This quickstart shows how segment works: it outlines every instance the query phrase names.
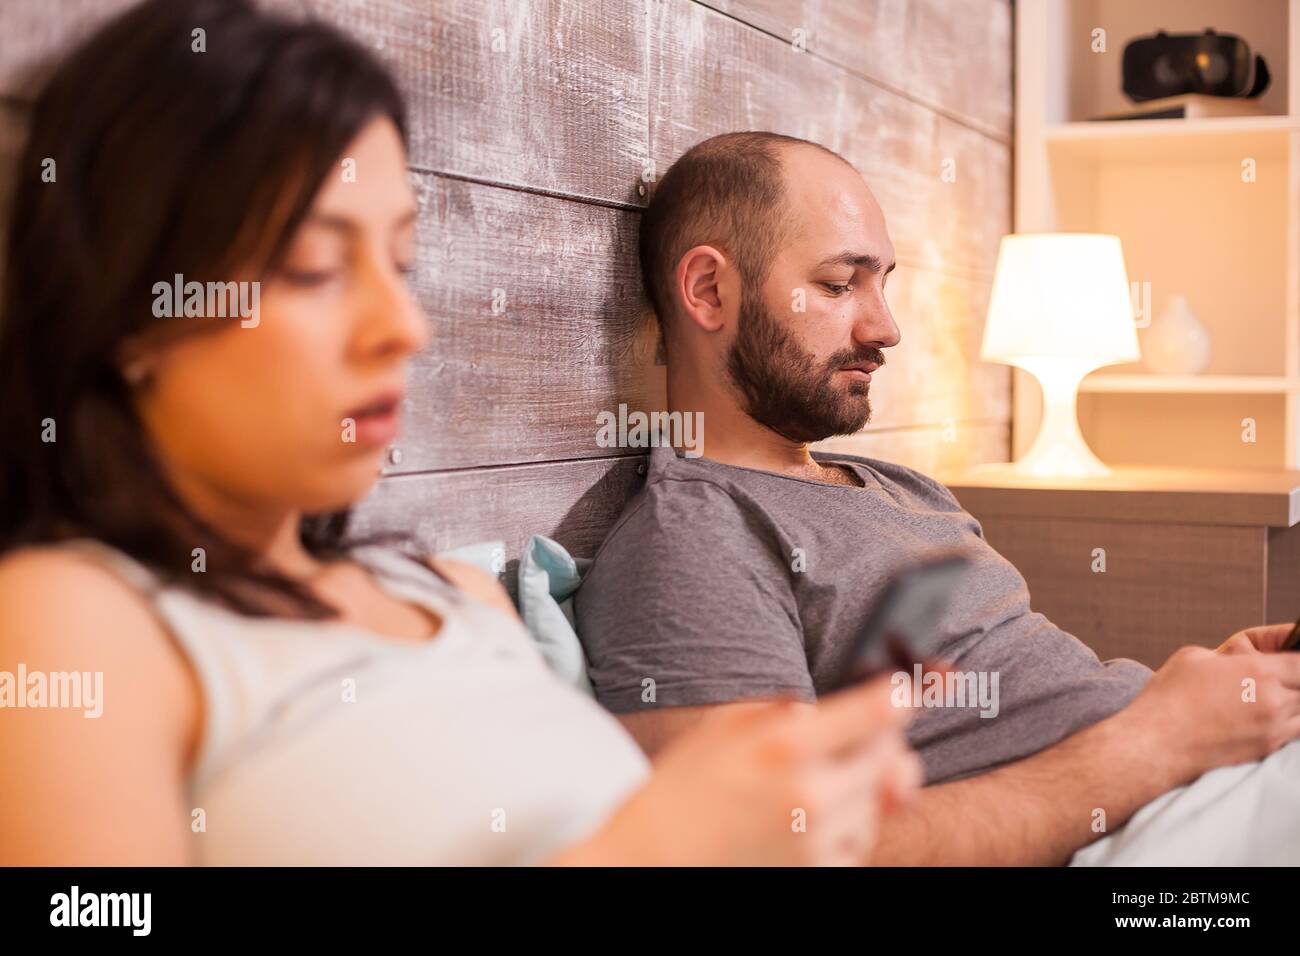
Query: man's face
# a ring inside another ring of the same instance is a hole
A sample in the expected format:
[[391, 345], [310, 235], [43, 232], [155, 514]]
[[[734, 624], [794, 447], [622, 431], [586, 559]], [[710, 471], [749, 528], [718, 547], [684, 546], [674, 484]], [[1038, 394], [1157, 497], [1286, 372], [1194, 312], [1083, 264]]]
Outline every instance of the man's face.
[[787, 243], [776, 252], [761, 289], [744, 288], [737, 330], [727, 355], [727, 369], [750, 417], [792, 441], [809, 442], [860, 430], [870, 419], [870, 372], [886, 360], [881, 350], [896, 345], [901, 337], [884, 298], [885, 281], [894, 264], [894, 253], [880, 209], [859, 173], [836, 159], [806, 146], [785, 151], [787, 215], [793, 217]]

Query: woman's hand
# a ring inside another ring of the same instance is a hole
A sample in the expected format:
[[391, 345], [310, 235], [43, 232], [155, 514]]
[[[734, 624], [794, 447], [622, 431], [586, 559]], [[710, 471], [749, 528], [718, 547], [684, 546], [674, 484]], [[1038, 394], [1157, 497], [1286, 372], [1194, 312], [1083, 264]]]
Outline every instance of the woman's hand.
[[902, 735], [911, 710], [891, 704], [892, 686], [886, 677], [827, 696], [815, 706], [783, 699], [734, 709], [722, 708], [665, 748], [656, 761], [653, 777], [623, 805], [594, 837], [553, 861], [581, 865], [857, 865], [865, 862], [873, 848], [881, 817], [907, 801], [921, 783], [921, 765]]
[[1282, 644], [1291, 631], [1294, 624], [1285, 623], [1255, 626], [1236, 632], [1223, 642], [1216, 650], [1221, 653], [1269, 653], [1280, 652]]

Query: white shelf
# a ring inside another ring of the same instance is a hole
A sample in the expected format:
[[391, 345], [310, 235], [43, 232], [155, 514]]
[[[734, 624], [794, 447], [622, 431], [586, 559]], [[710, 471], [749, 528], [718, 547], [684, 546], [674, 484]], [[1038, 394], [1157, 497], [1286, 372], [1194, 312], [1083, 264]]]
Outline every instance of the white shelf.
[[[1184, 295], [1204, 324], [1216, 349], [1214, 367], [1236, 374], [1169, 376], [1149, 373], [1140, 363], [1104, 368], [1083, 381], [1085, 433], [1098, 456], [1113, 463], [1202, 467], [1300, 467], [1300, 0], [1024, 0], [1016, 4], [1014, 174], [1015, 232], [1107, 232], [1121, 236], [1130, 280], [1149, 289], [1150, 318], [1157, 322], [1173, 295]], [[1128, 40], [1155, 32], [1198, 33], [1207, 27], [1241, 36], [1268, 61], [1274, 84], [1255, 102], [1263, 114], [1176, 119], [1090, 120], [1133, 108], [1122, 92], [1122, 52]], [[1040, 390], [1028, 374], [1016, 369], [1013, 381], [1013, 458], [1024, 454], [1041, 421]], [[1249, 416], [1257, 420], [1257, 442], [1241, 441], [1239, 423]]]
[[1182, 394], [1192, 393], [1213, 394], [1283, 394], [1300, 392], [1300, 379], [1289, 379], [1283, 376], [1233, 375], [1166, 375], [1147, 373], [1099, 373], [1084, 379], [1080, 386], [1082, 392]]
[[1054, 155], [1091, 160], [1164, 163], [1172, 161], [1239, 160], [1244, 156], [1273, 159], [1286, 157], [1290, 133], [1300, 130], [1300, 120], [1287, 116], [1244, 116], [1194, 119], [1162, 119], [1060, 123], [1045, 127], [1045, 139]]

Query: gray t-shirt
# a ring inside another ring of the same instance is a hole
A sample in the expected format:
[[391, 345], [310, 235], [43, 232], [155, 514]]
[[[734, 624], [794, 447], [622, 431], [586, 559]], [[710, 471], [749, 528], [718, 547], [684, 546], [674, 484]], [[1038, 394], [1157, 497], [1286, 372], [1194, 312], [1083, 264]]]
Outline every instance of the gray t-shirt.
[[893, 572], [932, 551], [962, 549], [973, 558], [940, 622], [941, 656], [966, 675], [983, 675], [984, 703], [977, 703], [974, 682], [965, 701], [950, 695], [945, 706], [920, 706], [908, 733], [931, 783], [975, 773], [1035, 753], [1125, 707], [1151, 676], [1147, 667], [1125, 658], [1102, 663], [1088, 647], [1032, 609], [1022, 574], [984, 540], [979, 524], [941, 483], [905, 466], [856, 456], [816, 454], [818, 461], [842, 463], [858, 475], [866, 487], [841, 486], [682, 456], [665, 447], [651, 452], [646, 485], [629, 503], [604, 542], [575, 597], [577, 622], [597, 697], [611, 711], [714, 704], [788, 693], [809, 701], [826, 692], [842, 667], [882, 588]]

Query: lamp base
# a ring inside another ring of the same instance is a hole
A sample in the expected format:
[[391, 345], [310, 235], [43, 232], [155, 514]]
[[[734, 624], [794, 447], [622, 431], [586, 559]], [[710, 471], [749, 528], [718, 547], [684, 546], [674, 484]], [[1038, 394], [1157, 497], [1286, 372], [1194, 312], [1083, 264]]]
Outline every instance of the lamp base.
[[1021, 458], [1006, 465], [1005, 469], [1009, 476], [1030, 478], [1102, 477], [1111, 474], [1111, 469], [1098, 459], [1082, 440], [1076, 445], [1068, 441], [1057, 442], [1035, 453], [1039, 442], [1035, 441], [1035, 448]]
[[1043, 393], [1043, 413], [1041, 426], [1033, 444], [1024, 456], [1004, 467], [1010, 475], [1028, 478], [1081, 477], [1099, 477], [1109, 475], [1111, 471], [1088, 447], [1078, 427], [1076, 402], [1078, 387], [1083, 377], [1098, 367], [1067, 360], [1027, 360], [1018, 364], [1037, 378]]

